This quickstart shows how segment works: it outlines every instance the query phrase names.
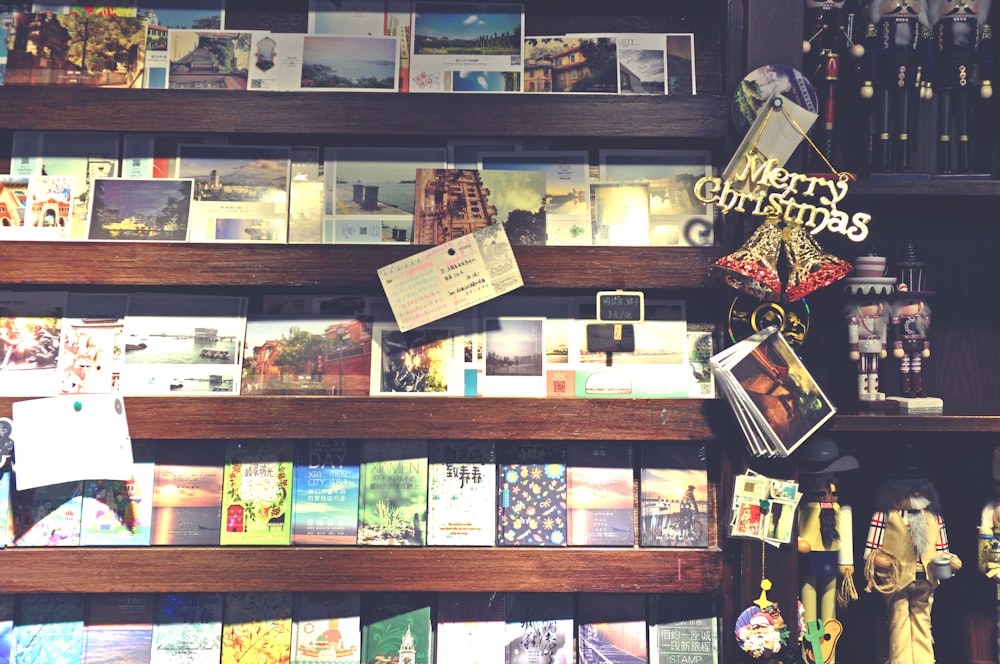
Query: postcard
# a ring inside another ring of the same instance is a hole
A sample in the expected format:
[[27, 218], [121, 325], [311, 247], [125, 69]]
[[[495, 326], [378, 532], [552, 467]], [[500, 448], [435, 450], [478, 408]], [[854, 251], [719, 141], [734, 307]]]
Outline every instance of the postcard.
[[475, 138], [447, 139], [447, 167], [454, 169], [479, 169], [480, 154], [484, 152], [513, 152], [525, 149], [525, 140], [513, 138], [509, 139]]
[[417, 169], [416, 180], [413, 244], [440, 244], [498, 223], [504, 224], [510, 243], [516, 245], [545, 245], [545, 198], [546, 182], [545, 173], [538, 171], [455, 169]]
[[36, 2], [32, 4], [32, 11], [38, 13], [53, 13], [65, 15], [88, 16], [92, 15], [99, 16], [108, 16], [131, 17], [136, 16], [135, 4], [134, 0], [130, 2], [119, 2], [114, 5], [77, 6], [43, 2]]
[[128, 294], [102, 293], [70, 293], [67, 300], [57, 363], [60, 379], [60, 394], [107, 393], [118, 390], [124, 360], [123, 327], [128, 298]]
[[24, 218], [23, 225], [6, 233], [21, 239], [42, 240], [56, 240], [67, 239], [69, 235], [67, 225], [71, 222], [74, 210], [74, 190], [75, 178], [71, 176], [53, 176], [37, 175], [28, 178], [27, 201], [23, 206]]
[[173, 395], [184, 396], [239, 395], [243, 343], [246, 325], [246, 299], [241, 297], [196, 295], [170, 295], [150, 293], [130, 294], [124, 326], [125, 369], [121, 378], [121, 392], [127, 395]]
[[288, 234], [288, 243], [321, 243], [322, 233], [325, 191], [320, 156], [320, 148], [316, 146], [291, 146], [291, 169]]
[[694, 194], [695, 184], [700, 178], [714, 174], [709, 150], [635, 150], [601, 149], [599, 153], [601, 182], [647, 182], [649, 186], [649, 246], [711, 246], [714, 242], [712, 206], [699, 202]]
[[145, 73], [144, 88], [166, 89], [170, 63], [169, 52], [169, 30], [174, 29], [211, 29], [218, 30], [222, 28], [223, 0], [199, 1], [195, 7], [190, 0], [139, 0], [135, 15], [148, 20], [145, 59]]
[[666, 81], [667, 77], [666, 36], [661, 33], [573, 34], [572, 37], [595, 39], [603, 37], [613, 38], [616, 42], [619, 70], [619, 93], [626, 95], [663, 95], [667, 93]]
[[228, 144], [228, 137], [223, 134], [130, 134], [123, 135], [122, 148], [122, 178], [177, 178], [177, 154], [179, 144], [206, 144], [223, 145]]
[[326, 190], [326, 206], [323, 229], [323, 243], [351, 243], [412, 242], [416, 173], [418, 168], [445, 168], [446, 150], [442, 148], [326, 148], [324, 152], [324, 174]]
[[90, 205], [88, 240], [148, 241], [175, 241], [182, 242], [187, 239], [192, 198], [193, 180], [168, 178], [144, 179], [99, 178], [93, 181]]
[[68, 218], [69, 238], [74, 239], [85, 239], [88, 229], [87, 218], [90, 182], [99, 177], [116, 177], [119, 169], [119, 134], [106, 132], [13, 132], [10, 171], [12, 175], [28, 175], [67, 176], [73, 178], [73, 205]]
[[[93, 87], [142, 88], [147, 21], [143, 18], [102, 15], [61, 15], [46, 13], [20, 13], [13, 17], [11, 31], [16, 35], [8, 44], [5, 85], [69, 85]], [[60, 35], [65, 43], [65, 60], [52, 57], [40, 57], [35, 51], [36, 45], [28, 36], [32, 31]], [[101, 35], [100, 47], [93, 47], [97, 35]]]
[[520, 287], [524, 283], [503, 225], [494, 224], [472, 234], [461, 237], [378, 269], [378, 275], [397, 323], [402, 331], [406, 331], [467, 309]]
[[589, 157], [587, 151], [565, 151], [485, 152], [480, 155], [480, 170], [516, 170], [545, 172], [546, 179], [545, 206], [546, 245], [592, 245], [591, 215], [589, 196]]
[[[171, 89], [201, 89], [246, 90], [250, 59], [252, 33], [239, 31], [175, 29], [168, 32], [169, 69], [166, 86]], [[225, 54], [225, 57], [216, 57], [216, 54]]]
[[512, 396], [525, 397], [545, 397], [547, 389], [544, 362], [546, 346], [545, 319], [537, 318], [502, 317], [498, 318], [484, 318], [482, 324], [484, 343], [484, 371], [481, 390], [484, 397]]
[[667, 47], [667, 94], [673, 96], [689, 96], [697, 94], [695, 59], [695, 35], [691, 33], [667, 33], [666, 37]]
[[523, 66], [524, 8], [522, 4], [488, 3], [450, 3], [414, 1], [409, 92], [521, 92]]
[[0, 237], [8, 237], [12, 239], [18, 236], [20, 229], [24, 227], [27, 210], [29, 182], [29, 176], [6, 176], [0, 175], [0, 223]]
[[611, 37], [533, 36], [524, 38], [525, 67], [524, 72], [524, 91], [544, 93], [592, 93], [619, 94], [619, 67], [616, 40]]
[[329, 0], [309, 0], [308, 34], [315, 35], [379, 36], [396, 37], [399, 51], [398, 58], [399, 64], [397, 89], [401, 92], [408, 91], [409, 79], [410, 49], [411, 5], [410, 0], [337, 0], [333, 3]]
[[645, 182], [604, 182], [591, 184], [591, 195], [593, 210], [593, 244], [598, 245], [627, 246], [647, 246], [649, 237], [649, 184]]
[[293, 317], [250, 318], [247, 322], [241, 393], [253, 395], [346, 395], [367, 396], [370, 392], [369, 380], [372, 362], [373, 321], [370, 316], [348, 317], [323, 316]]
[[464, 394], [464, 373], [461, 360], [461, 350], [456, 343], [456, 333], [460, 336], [463, 332], [449, 326], [427, 325], [415, 330], [402, 331], [393, 323], [375, 322], [374, 327], [374, 346], [371, 359], [371, 396], [460, 396]]
[[249, 76], [249, 89], [265, 91], [372, 91], [395, 92], [398, 88], [398, 71], [399, 49], [396, 37], [378, 36], [305, 35], [283, 33], [253, 32], [252, 64]]
[[181, 144], [179, 148], [178, 177], [194, 179], [194, 190], [188, 239], [193, 242], [216, 241], [285, 243], [287, 236], [289, 183], [290, 177], [290, 148], [277, 146], [230, 146]]
[[58, 394], [59, 377], [57, 367], [62, 320], [65, 312], [67, 294], [63, 292], [25, 292], [1, 291], [0, 296], [0, 394], [12, 396], [44, 396]]

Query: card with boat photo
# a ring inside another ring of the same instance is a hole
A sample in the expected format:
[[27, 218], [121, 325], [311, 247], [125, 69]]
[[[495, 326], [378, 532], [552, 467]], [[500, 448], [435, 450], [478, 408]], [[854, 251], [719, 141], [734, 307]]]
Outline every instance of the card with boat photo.
[[520, 92], [522, 88], [523, 57], [524, 9], [523, 4], [505, 3], [462, 3], [428, 2], [417, 0], [414, 4], [409, 88], [410, 92]]
[[240, 393], [240, 374], [243, 342], [246, 328], [246, 298], [234, 296], [172, 295], [153, 293], [137, 293], [130, 295], [124, 326], [125, 368], [122, 373], [121, 390], [126, 395], [231, 395]]
[[182, 242], [187, 239], [194, 180], [167, 178], [143, 179], [100, 178], [93, 181], [90, 203], [88, 240], [138, 241], [165, 241]]
[[417, 147], [381, 148], [338, 147], [324, 149], [324, 171], [326, 194], [323, 243], [376, 243], [387, 242], [412, 243], [415, 203], [416, 171], [420, 168], [444, 168], [447, 156], [445, 147], [423, 148]]
[[713, 174], [710, 150], [647, 150], [601, 149], [599, 153], [601, 182], [647, 182], [649, 187], [649, 244], [653, 246], [710, 246], [714, 243], [713, 206], [699, 202], [695, 196], [695, 185], [699, 179]]
[[285, 243], [287, 236], [288, 204], [290, 185], [291, 151], [288, 146], [201, 145], [181, 144], [178, 148], [178, 177], [194, 181], [188, 239], [193, 242], [256, 242]]

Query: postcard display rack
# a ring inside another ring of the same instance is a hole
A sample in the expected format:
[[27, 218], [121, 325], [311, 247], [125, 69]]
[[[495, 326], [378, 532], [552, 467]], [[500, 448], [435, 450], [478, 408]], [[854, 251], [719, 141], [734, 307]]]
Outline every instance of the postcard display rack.
[[[575, 3], [571, 13], [557, 0], [526, 0], [526, 35], [620, 31], [695, 33], [698, 95], [691, 97], [568, 95], [311, 93], [233, 94], [222, 91], [0, 88], [2, 145], [15, 130], [92, 130], [231, 133], [283, 144], [381, 144], [393, 137], [416, 143], [452, 137], [544, 137], [566, 147], [695, 147], [712, 149], [717, 168], [732, 147], [728, 92], [745, 72], [770, 62], [801, 63], [801, 3], [730, 2], [652, 3], [636, 0]], [[716, 536], [708, 550], [638, 548], [264, 547], [9, 548], [0, 552], [1, 590], [12, 593], [356, 590], [713, 593], [720, 597], [721, 661], [737, 661], [735, 640], [729, 637], [737, 613], [759, 595], [760, 548]], [[937, 595], [949, 616], [935, 623], [935, 638], [963, 661], [991, 661], [995, 583], [975, 574], [975, 526], [990, 489], [990, 454], [1000, 428], [1000, 413], [975, 406], [1000, 399], [1000, 313], [976, 295], [995, 284], [989, 243], [977, 242], [985, 227], [969, 211], [1000, 195], [996, 180], [962, 185], [858, 184], [864, 202], [893, 233], [929, 241], [946, 233], [951, 241], [936, 244], [937, 288], [951, 299], [936, 318], [936, 351], [927, 368], [929, 379], [949, 406], [943, 414], [924, 416], [837, 414], [831, 428], [844, 450], [860, 456], [864, 472], [841, 487], [841, 496], [863, 495], [865, 481], [887, 474], [893, 451], [905, 439], [926, 452], [948, 512], [953, 547], [968, 568]], [[393, 438], [587, 440], [707, 440], [717, 505], [727, 505], [732, 479], [746, 465], [731, 416], [719, 401], [650, 399], [401, 399], [346, 397], [131, 398], [127, 402], [132, 438], [165, 441], [197, 438], [214, 444], [237, 438]], [[409, 246], [246, 245], [6, 242], [0, 248], [8, 287], [135, 290], [148, 287], [246, 294], [274, 292], [380, 292], [375, 269], [416, 252]], [[520, 247], [515, 252], [528, 290], [582, 292], [619, 288], [668, 293], [699, 300], [710, 323], [733, 295], [709, 275], [709, 266], [727, 247], [706, 248]], [[841, 321], [834, 313], [813, 320], [813, 336], [803, 353], [819, 379], [834, 383], [849, 372], [848, 352], [835, 353]], [[280, 12], [252, 9], [269, 3], [248, 2], [227, 12], [227, 26], [305, 31], [305, 2], [283, 2]], [[847, 633], [840, 646], [844, 661], [869, 662], [880, 603], [865, 596], [845, 619]], [[768, 556], [767, 571], [782, 607], [795, 607], [796, 557], [787, 547]], [[774, 477], [795, 474], [794, 459], [785, 467], [761, 470]], [[832, 299], [813, 306], [832, 313], [840, 306]], [[2, 398], [0, 415], [9, 415], [12, 398]], [[863, 541], [863, 524], [856, 524], [855, 541]], [[963, 482], [980, 490], [962, 492]]]

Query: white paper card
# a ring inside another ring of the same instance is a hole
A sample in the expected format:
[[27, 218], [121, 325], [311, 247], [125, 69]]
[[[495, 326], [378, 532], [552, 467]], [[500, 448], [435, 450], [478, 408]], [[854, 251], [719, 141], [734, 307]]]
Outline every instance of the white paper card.
[[69, 395], [13, 402], [12, 410], [16, 434], [15, 453], [16, 487], [18, 491], [51, 484], [95, 478], [119, 480], [129, 480], [133, 471], [132, 450], [123, 400], [119, 395], [94, 394], [90, 395]]

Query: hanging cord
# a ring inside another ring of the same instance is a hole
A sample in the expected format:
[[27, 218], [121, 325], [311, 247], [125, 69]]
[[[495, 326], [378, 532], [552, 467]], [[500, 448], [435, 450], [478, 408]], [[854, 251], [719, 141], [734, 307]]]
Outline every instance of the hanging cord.
[[853, 574], [846, 574], [843, 578], [836, 595], [837, 606], [841, 608], [846, 608], [850, 602], [858, 599], [858, 595], [853, 578]]
[[[898, 558], [881, 549], [872, 553], [865, 562], [864, 575], [867, 581], [865, 591], [870, 592], [874, 590], [882, 594], [890, 594], [899, 590], [900, 580], [902, 572], [901, 563]], [[874, 563], [876, 556], [880, 552], [886, 554], [890, 559], [891, 566], [889, 570], [883, 574], [876, 573]], [[879, 577], [885, 579], [880, 581]]]

